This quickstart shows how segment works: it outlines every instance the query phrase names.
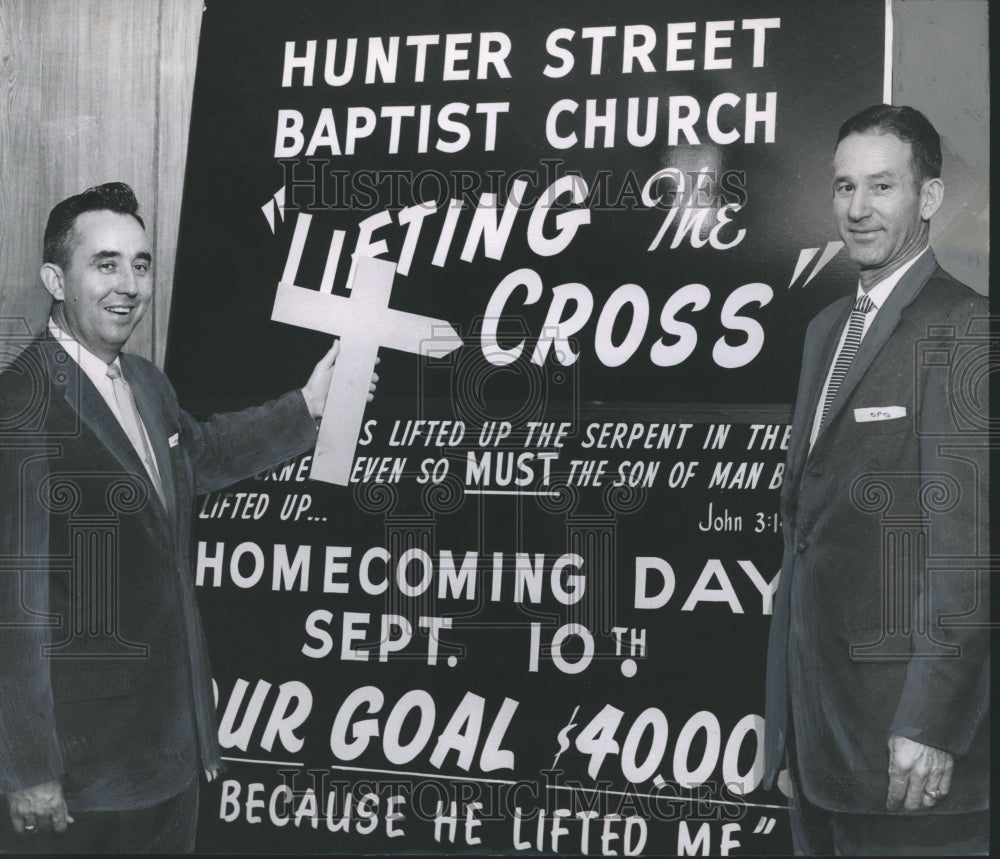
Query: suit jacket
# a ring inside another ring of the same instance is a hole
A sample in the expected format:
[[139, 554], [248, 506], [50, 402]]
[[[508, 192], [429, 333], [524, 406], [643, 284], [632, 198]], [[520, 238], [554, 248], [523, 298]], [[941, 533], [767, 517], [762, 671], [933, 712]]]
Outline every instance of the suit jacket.
[[[903, 276], [875, 317], [843, 382], [811, 451], [808, 442], [819, 396], [854, 299], [846, 296], [819, 313], [808, 328], [781, 498], [784, 554], [770, 631], [765, 742], [765, 785], [773, 784], [791, 734], [801, 785], [809, 801], [833, 811], [884, 812], [888, 781], [888, 736], [897, 734], [955, 754], [951, 792], [935, 806], [937, 812], [981, 809], [988, 804], [988, 591], [987, 412], [988, 345], [971, 320], [987, 316], [986, 300], [941, 270], [929, 251]], [[888, 407], [905, 408], [905, 417], [865, 421]]]
[[0, 379], [0, 792], [7, 793], [61, 778], [70, 810], [122, 810], [147, 806], [177, 794], [203, 767], [216, 768], [220, 763], [210, 676], [194, 592], [192, 522], [195, 495], [224, 487], [308, 449], [315, 441], [315, 425], [298, 390], [263, 406], [198, 422], [180, 408], [165, 375], [139, 356], [121, 355], [121, 363], [152, 444], [167, 500], [164, 507], [130, 441], [93, 384], [55, 340], [46, 336], [31, 343]]

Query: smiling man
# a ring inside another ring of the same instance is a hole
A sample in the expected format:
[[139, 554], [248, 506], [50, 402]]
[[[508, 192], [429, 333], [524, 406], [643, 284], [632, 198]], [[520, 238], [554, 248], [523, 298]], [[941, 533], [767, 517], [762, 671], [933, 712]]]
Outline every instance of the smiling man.
[[821, 311], [808, 327], [782, 494], [784, 554], [772, 622], [768, 659], [764, 784], [789, 785], [793, 845], [800, 855], [930, 855], [986, 853], [988, 846], [988, 753], [989, 659], [988, 630], [987, 352], [976, 332], [988, 313], [984, 299], [940, 269], [928, 244], [931, 221], [943, 200], [940, 137], [925, 117], [913, 108], [876, 105], [847, 120], [840, 129], [833, 164], [833, 208], [838, 231], [860, 272], [854, 293]]
[[54, 206], [46, 228], [41, 280], [54, 301], [47, 329], [0, 378], [0, 788], [10, 808], [9, 819], [0, 822], [0, 852], [187, 852], [193, 849], [200, 772], [212, 779], [220, 770], [210, 672], [194, 593], [191, 534], [193, 499], [263, 470], [313, 447], [337, 351], [336, 345], [317, 363], [306, 385], [262, 406], [198, 421], [182, 410], [167, 379], [150, 362], [122, 352], [153, 296], [153, 256], [133, 193], [127, 185], [111, 183], [87, 190]]

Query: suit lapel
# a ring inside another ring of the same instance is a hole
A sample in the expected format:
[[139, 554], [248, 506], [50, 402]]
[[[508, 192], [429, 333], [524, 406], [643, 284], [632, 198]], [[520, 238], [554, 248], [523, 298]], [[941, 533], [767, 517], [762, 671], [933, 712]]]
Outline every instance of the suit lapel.
[[[936, 268], [936, 259], [932, 251], [928, 249], [896, 285], [883, 305], [878, 311], [856, 354], [831, 406], [816, 443], [820, 441], [839, 414], [878, 354], [897, 327], [903, 310], [913, 301]], [[822, 379], [817, 387], [822, 387]]]
[[176, 502], [175, 483], [172, 458], [169, 445], [170, 428], [166, 422], [166, 418], [153, 394], [153, 386], [142, 379], [141, 364], [132, 361], [130, 355], [121, 355], [125, 378], [129, 384], [155, 456], [161, 482], [171, 516], [175, 513]]
[[[793, 455], [789, 475], [790, 485], [794, 485], [796, 476], [809, 454], [809, 441], [819, 397], [831, 362], [835, 352], [841, 330], [850, 310], [851, 300], [847, 296], [831, 306], [829, 320], [824, 327], [817, 330], [812, 338], [808, 339], [804, 345], [803, 361], [793, 423], [796, 433], [792, 447]], [[843, 305], [842, 311], [838, 305]]]
[[125, 471], [144, 482], [151, 505], [162, 513], [166, 512], [163, 507], [141, 460], [120, 424], [95, 386], [87, 375], [55, 339], [47, 336], [38, 342], [46, 355], [46, 365], [55, 390], [60, 391], [69, 405], [100, 441], [114, 456]]

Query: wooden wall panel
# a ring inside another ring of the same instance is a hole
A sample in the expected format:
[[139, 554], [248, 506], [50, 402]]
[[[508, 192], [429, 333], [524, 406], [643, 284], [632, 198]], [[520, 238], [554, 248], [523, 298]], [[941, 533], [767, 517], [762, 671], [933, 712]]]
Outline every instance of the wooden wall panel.
[[942, 137], [944, 204], [932, 220], [931, 243], [943, 268], [986, 295], [989, 287], [989, 190], [990, 130], [988, 6], [980, 0], [953, 0], [947, 4], [928, 0], [895, 0], [893, 7], [895, 22], [893, 103], [910, 105], [924, 112]]
[[48, 303], [43, 296], [38, 274], [40, 260], [42, 228], [38, 228], [39, 210], [38, 191], [42, 181], [42, 163], [39, 157], [41, 133], [42, 100], [40, 87], [41, 59], [37, 37], [43, 7], [20, 0], [0, 0], [0, 336], [24, 336], [44, 319]]
[[161, 9], [159, 33], [160, 47], [159, 59], [156, 192], [155, 196], [158, 215], [155, 237], [158, 288], [153, 309], [155, 342], [152, 358], [161, 368], [164, 360], [175, 264], [196, 61], [203, 0], [161, 0]]

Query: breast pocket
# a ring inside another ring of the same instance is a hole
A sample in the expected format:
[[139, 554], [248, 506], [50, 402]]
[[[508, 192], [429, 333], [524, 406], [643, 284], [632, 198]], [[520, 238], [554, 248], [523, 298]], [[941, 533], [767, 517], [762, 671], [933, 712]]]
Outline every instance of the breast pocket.
[[856, 476], [874, 471], [895, 471], [912, 467], [917, 448], [913, 419], [909, 416], [878, 421], [856, 422], [850, 414], [838, 428], [830, 452], [831, 459], [843, 470], [842, 479], [850, 484]]

